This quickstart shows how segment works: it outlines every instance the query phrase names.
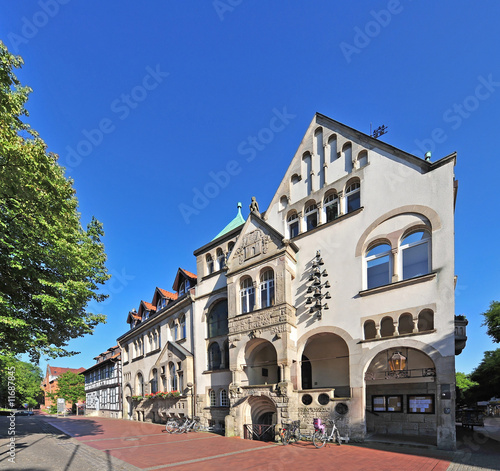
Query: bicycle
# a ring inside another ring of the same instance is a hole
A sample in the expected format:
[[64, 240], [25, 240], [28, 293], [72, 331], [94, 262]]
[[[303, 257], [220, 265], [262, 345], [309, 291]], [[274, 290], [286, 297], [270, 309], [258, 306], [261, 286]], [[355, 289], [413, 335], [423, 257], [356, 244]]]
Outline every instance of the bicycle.
[[165, 430], [169, 433], [174, 433], [176, 429], [178, 429], [181, 425], [180, 419], [181, 421], [181, 419], [173, 417], [170, 417], [167, 421], [165, 426]]
[[327, 422], [328, 426], [332, 427], [329, 435], [326, 431], [326, 428], [324, 424], [322, 424], [320, 419], [314, 419], [314, 425], [316, 430], [313, 436], [313, 443], [316, 448], [320, 448], [324, 446], [327, 441], [332, 441], [336, 442], [340, 447], [341, 441], [340, 433], [334, 421], [329, 419]]
[[282, 423], [282, 428], [280, 431], [280, 437], [283, 444], [285, 445], [296, 442], [300, 440], [302, 436], [300, 430], [300, 420], [289, 423]]
[[197, 432], [201, 430], [200, 417], [196, 416], [192, 419], [191, 419], [187, 417], [183, 424], [176, 428], [173, 432], [174, 433], [186, 433], [192, 431], [193, 431]]

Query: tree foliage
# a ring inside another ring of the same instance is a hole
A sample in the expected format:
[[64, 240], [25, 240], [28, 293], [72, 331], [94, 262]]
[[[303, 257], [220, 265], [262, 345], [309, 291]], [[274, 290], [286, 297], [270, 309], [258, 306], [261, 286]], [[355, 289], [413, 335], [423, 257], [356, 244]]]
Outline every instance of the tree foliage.
[[500, 344], [500, 302], [496, 301], [492, 301], [489, 308], [486, 312], [482, 313], [485, 319], [483, 325], [487, 326], [487, 334], [492, 337], [493, 341]]
[[[29, 407], [33, 407], [40, 403], [43, 396], [43, 391], [40, 386], [43, 377], [42, 370], [37, 366], [30, 363], [24, 362], [10, 355], [0, 355], [0, 404], [5, 407], [8, 407], [9, 398], [8, 395], [9, 391], [14, 391], [14, 402], [17, 406], [28, 403]], [[9, 383], [15, 387], [9, 389]], [[9, 380], [14, 376], [14, 381]]]
[[500, 396], [500, 348], [493, 351], [486, 351], [483, 359], [477, 368], [474, 369], [470, 376], [471, 380], [479, 383], [479, 386], [471, 388], [471, 391], [478, 400], [487, 400], [491, 398]]
[[58, 389], [55, 393], [50, 393], [48, 394], [52, 399], [63, 398], [72, 404], [76, 404], [78, 400], [83, 400], [86, 398], [85, 387], [85, 380], [84, 376], [70, 371], [68, 371], [59, 376], [57, 381]]
[[47, 152], [43, 139], [21, 119], [28, 115], [25, 104], [32, 89], [21, 85], [13, 71], [23, 65], [22, 59], [9, 53], [4, 44], [0, 41], [0, 353], [29, 353], [32, 360], [37, 361], [42, 354], [55, 358], [75, 354], [65, 349], [69, 340], [91, 333], [99, 323], [105, 322], [105, 315], [88, 313], [85, 308], [91, 300], [102, 301], [106, 296], [98, 293], [98, 286], [109, 278], [105, 265], [106, 258], [101, 238], [103, 234], [103, 227], [94, 217], [85, 231], [82, 227], [72, 180], [64, 177], [64, 169], [57, 164], [57, 155]]

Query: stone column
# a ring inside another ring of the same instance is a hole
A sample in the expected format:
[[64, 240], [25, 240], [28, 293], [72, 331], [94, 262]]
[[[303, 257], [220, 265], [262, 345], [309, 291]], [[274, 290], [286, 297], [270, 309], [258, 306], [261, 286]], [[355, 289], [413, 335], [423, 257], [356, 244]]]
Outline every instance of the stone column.
[[396, 282], [399, 281], [399, 252], [397, 248], [393, 248], [391, 251], [392, 255], [392, 267], [393, 271], [392, 278], [392, 282]]

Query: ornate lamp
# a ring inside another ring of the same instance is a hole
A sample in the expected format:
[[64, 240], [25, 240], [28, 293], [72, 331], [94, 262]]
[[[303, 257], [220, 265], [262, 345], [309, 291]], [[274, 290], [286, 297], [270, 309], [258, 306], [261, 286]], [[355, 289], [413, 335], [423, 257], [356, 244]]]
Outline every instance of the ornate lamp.
[[401, 371], [405, 369], [407, 359], [401, 352], [397, 351], [398, 352], [393, 353], [388, 362], [389, 362], [390, 370], [393, 371]]

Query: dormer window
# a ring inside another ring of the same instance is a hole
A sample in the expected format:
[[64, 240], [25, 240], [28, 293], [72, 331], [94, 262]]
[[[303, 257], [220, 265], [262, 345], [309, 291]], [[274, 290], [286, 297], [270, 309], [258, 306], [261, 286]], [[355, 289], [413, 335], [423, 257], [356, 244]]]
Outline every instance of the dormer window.
[[142, 320], [144, 321], [148, 319], [149, 317], [149, 311], [145, 310], [143, 311]]
[[158, 311], [164, 307], [165, 307], [166, 303], [166, 299], [160, 297], [157, 303], [157, 311]]
[[179, 296], [181, 296], [185, 294], [189, 291], [190, 285], [189, 280], [186, 279], [181, 282], [179, 289]]

